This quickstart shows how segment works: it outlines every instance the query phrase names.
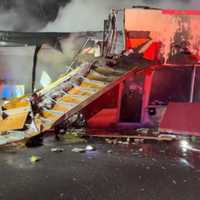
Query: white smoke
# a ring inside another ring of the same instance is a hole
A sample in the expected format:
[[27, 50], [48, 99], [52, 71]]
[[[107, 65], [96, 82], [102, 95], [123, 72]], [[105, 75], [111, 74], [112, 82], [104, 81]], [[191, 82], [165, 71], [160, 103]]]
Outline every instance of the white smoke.
[[95, 0], [74, 0], [63, 8], [60, 9], [58, 16], [54, 22], [50, 22], [42, 31], [46, 31], [53, 32], [55, 31], [60, 32], [69, 32], [92, 31], [98, 31], [103, 29], [103, 21], [108, 15], [109, 11], [113, 8], [118, 9], [129, 8], [135, 5], [145, 5], [153, 7], [177, 9], [195, 9], [200, 8], [200, 2], [197, 0], [176, 0], [178, 1], [170, 0], [134, 0], [136, 1], [130, 0], [107, 0], [103, 1]]
[[[66, 5], [63, 9], [62, 6], [59, 11], [56, 19], [53, 23], [49, 22], [44, 30], [48, 31], [59, 32], [70, 32], [90, 30], [101, 30], [103, 25], [103, 21], [107, 16], [110, 9], [115, 8], [121, 8], [130, 7], [134, 5], [145, 5], [155, 7], [165, 8], [190, 9], [200, 9], [200, 1], [198, 0], [137, 0], [76, 0], [66, 0]], [[23, 0], [12, 0], [13, 4], [10, 9], [4, 9], [2, 6], [0, 9], [0, 30], [5, 30], [34, 31], [38, 31], [42, 26], [44, 27], [45, 20], [42, 18], [54, 12], [50, 11], [46, 12], [43, 7], [49, 8], [50, 4], [54, 5], [59, 4], [60, 1], [52, 0], [35, 0], [34, 4], [32, 0], [27, 1]], [[29, 11], [34, 9], [38, 9], [36, 13], [40, 13], [42, 17], [35, 16]], [[64, 2], [64, 0], [61, 1]]]
[[13, 9], [12, 11], [7, 13], [8, 12], [2, 11], [1, 10], [0, 19], [0, 30], [13, 30], [16, 25], [18, 22], [18, 15]]
[[72, 32], [89, 31], [93, 31], [102, 30], [103, 26], [103, 21], [107, 16], [110, 9], [114, 6], [113, 2], [105, 1], [103, 4], [101, 1], [95, 0], [84, 0], [80, 2], [79, 0], [73, 0], [72, 2], [65, 7], [61, 9], [56, 20], [52, 23], [49, 23], [44, 30], [45, 31], [55, 31], [55, 27], [58, 31], [63, 32]]

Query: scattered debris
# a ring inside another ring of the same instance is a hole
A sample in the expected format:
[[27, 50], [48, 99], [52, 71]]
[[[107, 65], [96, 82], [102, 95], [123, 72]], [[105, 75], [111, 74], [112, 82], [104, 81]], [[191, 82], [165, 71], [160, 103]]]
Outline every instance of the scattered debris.
[[107, 139], [106, 137], [105, 141], [109, 144], [112, 144], [114, 142], [110, 139]]
[[75, 182], [78, 180], [75, 178], [71, 179]]
[[30, 159], [31, 163], [35, 163], [41, 160], [42, 158], [38, 156], [33, 155], [33, 156], [30, 157]]
[[72, 152], [80, 153], [84, 153], [86, 151], [85, 148], [74, 148], [73, 147]]
[[[118, 144], [127, 145], [131, 144], [131, 140], [128, 136], [127, 138], [123, 138], [119, 140], [120, 139], [110, 139], [106, 138], [105, 141], [109, 144]], [[122, 139], [126, 139], [127, 140], [122, 140]]]
[[60, 193], [60, 198], [64, 198], [64, 193]]
[[110, 139], [106, 138], [105, 141], [109, 144], [121, 144], [122, 141], [118, 141], [117, 139]]
[[120, 140], [121, 141], [116, 142], [119, 144], [122, 144], [124, 142]]
[[128, 145], [130, 144], [130, 139], [131, 138], [127, 137], [126, 141], [120, 141], [120, 144], [118, 141], [119, 144]]
[[158, 135], [158, 138], [161, 140], [171, 141], [177, 139], [176, 135], [165, 134], [162, 134]]
[[96, 150], [93, 146], [89, 145], [88, 145], [84, 148], [74, 148], [73, 147], [72, 152], [81, 153], [83, 153], [87, 151], [95, 151]]
[[161, 148], [160, 153], [165, 153], [165, 151], [166, 150], [162, 149]]
[[132, 155], [137, 156], [140, 154], [137, 152], [133, 152]]
[[162, 166], [161, 169], [166, 170], [166, 167]]
[[87, 145], [85, 149], [87, 151], [95, 151], [95, 148], [93, 146], [89, 145]]
[[[110, 144], [115, 144], [120, 143], [121, 145], [123, 141], [122, 140], [128, 139], [128, 141], [129, 143], [131, 139], [134, 139], [135, 142], [143, 142], [144, 140], [148, 140], [165, 141], [172, 141], [176, 139], [176, 137], [175, 135], [161, 134], [157, 136], [147, 135], [127, 135], [111, 134], [112, 135], [107, 134], [103, 135], [103, 134], [95, 135], [90, 135], [90, 137], [99, 138], [105, 138], [105, 141]], [[119, 140], [121, 141], [118, 141]]]
[[171, 182], [176, 185], [178, 183], [174, 180]]
[[113, 144], [117, 144], [118, 142], [117, 138], [116, 140], [115, 138], [113, 141]]
[[73, 131], [69, 132], [67, 132], [63, 137], [65, 143], [68, 144], [73, 144], [82, 143], [86, 143], [86, 141], [83, 137], [82, 139], [82, 135], [79, 134], [79, 132]]
[[139, 152], [143, 152], [143, 148], [141, 148], [140, 147]]
[[140, 128], [136, 130], [136, 132], [144, 134], [148, 134], [148, 133], [150, 129], [146, 128]]
[[144, 139], [134, 139], [134, 142], [137, 144], [145, 142], [144, 141]]
[[64, 148], [57, 147], [55, 148], [51, 148], [51, 152], [63, 152], [64, 150]]
[[156, 162], [158, 161], [154, 158], [150, 159], [154, 162]]
[[148, 165], [146, 168], [146, 170], [150, 170], [151, 169]]
[[110, 154], [114, 152], [112, 150], [108, 150], [107, 153], [111, 153]]
[[152, 134], [154, 136], [159, 136], [160, 132], [158, 131], [152, 131], [151, 135]]
[[129, 145], [129, 142], [127, 141], [120, 141], [117, 143], [124, 145]]

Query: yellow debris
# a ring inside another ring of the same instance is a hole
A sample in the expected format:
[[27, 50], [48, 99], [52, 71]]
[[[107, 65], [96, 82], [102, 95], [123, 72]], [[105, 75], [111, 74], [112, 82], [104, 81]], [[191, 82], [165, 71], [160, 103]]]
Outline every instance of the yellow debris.
[[8, 117], [4, 119], [0, 119], [0, 132], [2, 132], [21, 129], [24, 127], [28, 114], [28, 110], [27, 112], [24, 112], [16, 114], [9, 115]]
[[80, 86], [83, 87], [90, 88], [99, 89], [105, 86], [103, 85], [98, 85], [98, 84], [93, 82], [83, 81]]
[[79, 88], [75, 88], [71, 89], [68, 93], [72, 95], [76, 95], [89, 96], [93, 93], [91, 92], [82, 90]]
[[35, 163], [41, 160], [41, 157], [39, 157], [34, 155], [30, 157], [30, 159], [31, 163]]

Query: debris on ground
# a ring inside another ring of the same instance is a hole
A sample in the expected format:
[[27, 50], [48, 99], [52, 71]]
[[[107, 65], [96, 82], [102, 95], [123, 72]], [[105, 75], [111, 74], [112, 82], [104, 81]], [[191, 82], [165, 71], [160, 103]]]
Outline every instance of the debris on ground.
[[110, 139], [106, 138], [105, 141], [109, 144], [121, 144], [119, 143], [121, 142], [116, 139]]
[[146, 168], [146, 170], [150, 170], [151, 169], [148, 165]]
[[140, 191], [143, 192], [146, 190], [143, 188], [141, 188]]
[[143, 148], [141, 148], [140, 147], [139, 152], [143, 152]]
[[35, 163], [41, 160], [42, 158], [38, 156], [33, 155], [33, 156], [30, 157], [30, 159], [31, 163]]
[[150, 130], [151, 129], [145, 128], [138, 128], [140, 129], [136, 129], [136, 132], [144, 134], [148, 134]]
[[171, 141], [177, 139], [176, 135], [165, 134], [161, 134], [157, 137], [161, 140]]
[[161, 165], [161, 169], [166, 170], [166, 167], [162, 166]]
[[106, 143], [111, 144], [113, 144], [113, 140], [107, 138], [105, 139]]
[[157, 136], [149, 135], [126, 135], [120, 134], [122, 135], [116, 134], [108, 134], [104, 135], [100, 134], [98, 135], [90, 135], [90, 137], [99, 138], [105, 138], [105, 141], [110, 144], [127, 144], [131, 142], [131, 140], [134, 140], [135, 143], [143, 143], [145, 139], [146, 140], [164, 141], [172, 141], [178, 138], [174, 135], [165, 134], [155, 135]]
[[92, 145], [88, 145], [84, 148], [74, 148], [73, 147], [72, 152], [81, 153], [87, 152], [90, 151], [95, 151], [96, 150], [95, 147], [91, 146]]
[[134, 142], [137, 144], [143, 143], [144, 141], [144, 139], [134, 139]]
[[112, 150], [108, 150], [107, 153], [111, 153], [110, 154], [114, 152]]
[[155, 130], [150, 133], [154, 136], [159, 136], [160, 132], [161, 131], [157, 131]]
[[85, 148], [74, 148], [73, 147], [72, 152], [79, 153], [84, 153], [86, 151]]
[[125, 139], [127, 140], [123, 140], [119, 139], [121, 140], [117, 139], [107, 139], [109, 138], [105, 139], [105, 141], [109, 144], [118, 144], [129, 145], [131, 142], [130, 138]]
[[160, 153], [165, 153], [165, 151], [166, 150], [162, 149], [161, 148]]
[[16, 152], [22, 149], [26, 148], [25, 142], [18, 142], [16, 143], [12, 143], [7, 145], [1, 146], [0, 145], [0, 150], [1, 152], [14, 153], [18, 153]]
[[87, 151], [95, 151], [95, 148], [93, 146], [89, 145], [87, 145], [85, 149]]
[[67, 144], [73, 144], [82, 143], [86, 143], [86, 141], [83, 137], [83, 134], [80, 134], [80, 131], [76, 130], [78, 131], [74, 130], [69, 130], [63, 137], [64, 142]]
[[125, 140], [127, 141], [120, 141], [118, 142], [119, 144], [128, 145], [130, 144], [130, 138], [129, 137]]
[[171, 182], [176, 185], [178, 183], [174, 180]]
[[56, 147], [55, 148], [51, 148], [51, 152], [63, 152], [64, 150], [64, 148]]

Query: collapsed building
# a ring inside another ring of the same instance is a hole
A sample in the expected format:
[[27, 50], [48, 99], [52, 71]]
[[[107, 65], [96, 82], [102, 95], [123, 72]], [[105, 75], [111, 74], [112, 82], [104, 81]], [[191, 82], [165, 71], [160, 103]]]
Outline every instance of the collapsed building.
[[[164, 10], [145, 7], [133, 7], [133, 8], [121, 10], [113, 10], [104, 24], [103, 40], [91, 38], [87, 38], [76, 54], [71, 64], [66, 68], [66, 72], [57, 80], [36, 91], [33, 84], [33, 94], [18, 98], [10, 99], [2, 102], [0, 112], [1, 116], [0, 121], [0, 144], [2, 145], [30, 138], [53, 129], [59, 132], [59, 128], [66, 129], [73, 120], [81, 117], [87, 122], [87, 127], [94, 129], [135, 129], [144, 127], [157, 129], [161, 132], [179, 134], [196, 135], [200, 135], [200, 127], [198, 121], [200, 110], [199, 82], [200, 78], [199, 67], [199, 51], [200, 39], [198, 30], [199, 16], [200, 12], [193, 11]], [[1, 37], [2, 40], [9, 42], [8, 37]]]

